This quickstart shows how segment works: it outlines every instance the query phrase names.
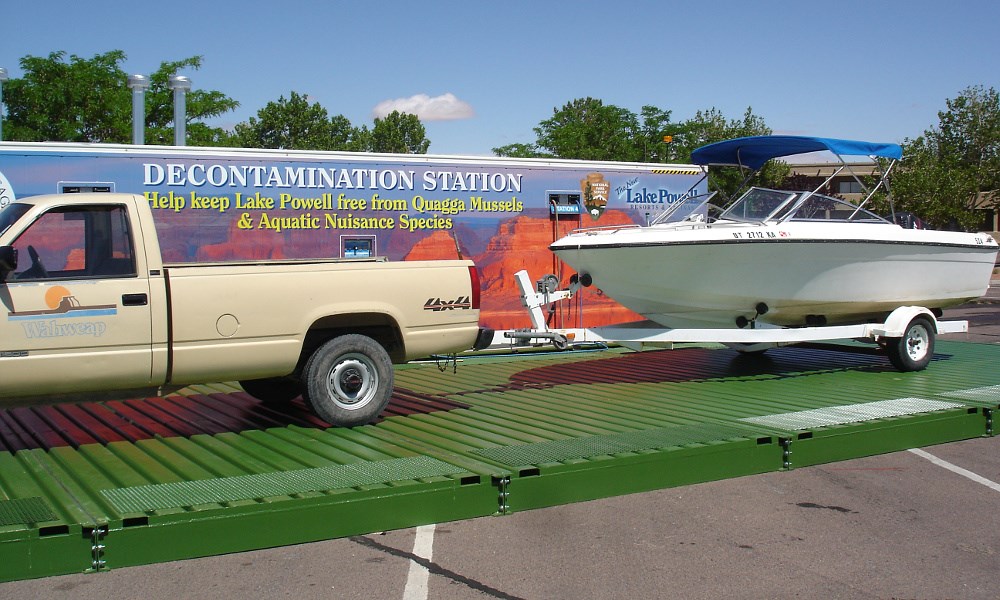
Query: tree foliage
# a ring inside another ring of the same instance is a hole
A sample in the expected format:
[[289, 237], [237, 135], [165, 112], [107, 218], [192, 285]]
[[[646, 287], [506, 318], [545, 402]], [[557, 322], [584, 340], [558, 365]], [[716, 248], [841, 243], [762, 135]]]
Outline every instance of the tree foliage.
[[638, 133], [637, 117], [631, 112], [613, 105], [605, 105], [602, 101], [588, 97], [571, 101], [549, 119], [543, 121], [534, 130], [538, 136], [537, 144], [556, 156], [590, 160], [622, 160], [635, 160], [635, 139]]
[[47, 58], [27, 56], [19, 61], [25, 77], [12, 79], [4, 85], [4, 101], [7, 106], [4, 133], [7, 140], [25, 141], [121, 142], [127, 140], [130, 134], [130, 93], [125, 84], [125, 75], [118, 66], [125, 58], [123, 51], [112, 51], [87, 60], [73, 55], [65, 62], [65, 52], [53, 52]]
[[[9, 80], [4, 87], [5, 116], [4, 133], [7, 140], [113, 143], [130, 143], [132, 136], [132, 93], [127, 86], [128, 74], [120, 67], [127, 57], [122, 50], [115, 50], [87, 59], [57, 51], [45, 57], [26, 56], [19, 61], [25, 76]], [[260, 148], [426, 153], [430, 144], [424, 127], [416, 116], [394, 112], [381, 119], [375, 119], [373, 127], [356, 127], [343, 115], [330, 116], [324, 107], [295, 92], [268, 104], [246, 122], [237, 124], [232, 133], [203, 122], [234, 110], [240, 104], [221, 92], [194, 88], [185, 96], [187, 145], [196, 146], [240, 146]], [[170, 145], [174, 143], [174, 95], [168, 84], [170, 77], [183, 70], [198, 70], [203, 57], [196, 56], [178, 61], [164, 62], [149, 78], [149, 87], [144, 93], [146, 144]]]
[[370, 136], [371, 140], [369, 149], [374, 152], [400, 153], [411, 154], [426, 154], [430, 145], [430, 141], [426, 136], [426, 129], [415, 115], [393, 111], [382, 119], [376, 118]]
[[[164, 62], [150, 77], [150, 88], [145, 92], [146, 118], [146, 144], [169, 145], [174, 143], [174, 127], [173, 118], [174, 104], [173, 91], [168, 88], [169, 77], [183, 70], [197, 70], [201, 68], [203, 57], [195, 56], [180, 61]], [[187, 144], [194, 146], [234, 146], [230, 133], [221, 128], [208, 126], [203, 120], [218, 117], [239, 107], [239, 102], [218, 91], [199, 89], [195, 87], [187, 92], [185, 101]]]
[[[53, 52], [47, 57], [26, 56], [19, 61], [25, 76], [11, 80], [4, 86], [4, 101], [8, 109], [4, 129], [4, 137], [9, 140], [126, 143], [132, 141], [131, 92], [126, 85], [127, 75], [120, 66], [126, 57], [123, 51], [115, 50], [86, 59], [71, 54], [67, 62], [65, 51]], [[197, 56], [179, 61], [163, 63], [150, 77], [150, 87], [145, 93], [146, 143], [173, 144], [173, 92], [167, 88], [168, 78], [179, 70], [200, 68], [202, 57]], [[221, 145], [229, 143], [229, 135], [222, 129], [208, 126], [201, 120], [219, 116], [234, 109], [240, 104], [218, 91], [191, 90], [186, 97], [188, 143], [192, 145]]]
[[[715, 107], [704, 111], [698, 110], [694, 117], [681, 124], [674, 136], [677, 154], [685, 160], [690, 160], [691, 153], [700, 146], [728, 139], [752, 136], [770, 135], [773, 131], [766, 124], [763, 118], [753, 113], [751, 107], [747, 108], [740, 119], [728, 119]], [[718, 190], [725, 195], [734, 194], [748, 174], [736, 167], [711, 168], [709, 179], [709, 190]], [[772, 160], [764, 165], [757, 176], [756, 183], [768, 187], [779, 187], [786, 177], [789, 171], [787, 164], [781, 161]]]
[[275, 102], [270, 102], [246, 122], [237, 124], [235, 128], [234, 139], [241, 146], [251, 148], [333, 150], [366, 150], [367, 138], [351, 125], [350, 121], [342, 115], [329, 117], [327, 110], [317, 103], [310, 103], [307, 97], [292, 90], [287, 100], [283, 95]]
[[366, 126], [354, 127], [346, 116], [338, 115], [330, 118], [327, 110], [317, 103], [310, 103], [305, 96], [292, 91], [286, 100], [283, 95], [277, 102], [269, 103], [247, 122], [236, 125], [234, 139], [241, 146], [255, 148], [296, 149], [423, 154], [427, 152], [430, 142], [426, 137], [425, 128], [416, 116], [393, 111], [383, 119], [375, 118], [372, 130]]
[[[673, 142], [673, 134], [677, 128], [671, 121], [672, 112], [668, 110], [663, 110], [651, 105], [642, 106], [641, 113], [642, 122], [637, 143], [641, 143], [642, 155], [635, 158], [642, 162], [666, 163], [672, 161], [677, 149]], [[669, 143], [665, 141], [667, 135], [672, 139]]]
[[974, 229], [981, 226], [982, 216], [975, 212], [975, 208], [1000, 209], [1000, 100], [1000, 96], [994, 88], [985, 89], [981, 86], [972, 86], [962, 91], [956, 98], [946, 100], [947, 110], [938, 113], [939, 123], [915, 139], [903, 141], [904, 159], [895, 172], [892, 189], [897, 209], [913, 212], [935, 227], [944, 228]]
[[[583, 98], [572, 101], [553, 111], [552, 117], [539, 123], [534, 129], [537, 137], [535, 143], [518, 143], [492, 149], [495, 155], [513, 157], [547, 157], [609, 161], [633, 161], [659, 163], [676, 162], [685, 163], [690, 161], [691, 152], [702, 145], [731, 138], [772, 133], [763, 120], [748, 107], [741, 119], [729, 120], [716, 108], [697, 112], [693, 118], [682, 122], [673, 122], [671, 111], [648, 105], [642, 107], [640, 115], [592, 98]], [[709, 188], [732, 193], [744, 177], [734, 169], [713, 170], [709, 182]], [[771, 163], [761, 173], [765, 185], [774, 185], [782, 179], [789, 169], [782, 163]]]
[[541, 153], [537, 145], [530, 143], [515, 143], [491, 149], [496, 156], [516, 158], [535, 158], [550, 157], [552, 156]]
[[533, 144], [518, 143], [492, 149], [497, 156], [563, 158], [590, 160], [606, 160], [633, 161], [638, 159], [636, 150], [639, 133], [638, 119], [634, 113], [613, 105], [606, 105], [600, 100], [589, 97], [573, 100], [559, 109], [553, 109], [553, 116], [540, 122], [534, 129], [537, 139]]

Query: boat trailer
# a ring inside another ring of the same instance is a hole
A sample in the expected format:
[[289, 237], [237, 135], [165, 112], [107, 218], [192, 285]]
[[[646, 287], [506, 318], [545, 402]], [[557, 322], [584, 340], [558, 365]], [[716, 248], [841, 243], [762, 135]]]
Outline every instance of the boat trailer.
[[[558, 290], [558, 278], [548, 274], [533, 284], [526, 270], [515, 273], [522, 305], [528, 310], [532, 328], [497, 331], [489, 350], [535, 347], [550, 345], [561, 351], [583, 345], [614, 344], [638, 351], [655, 348], [673, 348], [675, 344], [719, 343], [743, 353], [757, 353], [771, 348], [801, 343], [838, 340], [854, 340], [874, 343], [885, 349], [892, 364], [900, 371], [915, 371], [924, 369], [932, 357], [935, 337], [941, 333], [968, 333], [968, 322], [963, 320], [939, 321], [932, 310], [917, 306], [898, 306], [883, 322], [842, 325], [828, 325], [788, 328], [750, 319], [744, 328], [695, 328], [671, 329], [649, 320], [589, 328], [549, 328], [543, 307], [572, 299], [581, 287], [588, 287], [589, 280], [572, 277], [569, 288]], [[757, 317], [767, 312], [766, 304], [757, 306]]]

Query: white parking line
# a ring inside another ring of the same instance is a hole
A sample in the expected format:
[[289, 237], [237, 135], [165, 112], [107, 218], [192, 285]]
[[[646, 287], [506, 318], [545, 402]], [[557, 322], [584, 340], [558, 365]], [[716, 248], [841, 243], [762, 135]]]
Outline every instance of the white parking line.
[[[427, 600], [429, 592], [429, 571], [423, 566], [411, 560], [402, 600]], [[433, 555], [433, 543], [435, 524], [417, 527], [412, 554], [431, 562]]]
[[933, 463], [946, 469], [983, 485], [995, 491], [1000, 492], [1000, 484], [992, 481], [972, 472], [948, 462], [920, 449], [910, 449], [909, 452], [913, 453]]

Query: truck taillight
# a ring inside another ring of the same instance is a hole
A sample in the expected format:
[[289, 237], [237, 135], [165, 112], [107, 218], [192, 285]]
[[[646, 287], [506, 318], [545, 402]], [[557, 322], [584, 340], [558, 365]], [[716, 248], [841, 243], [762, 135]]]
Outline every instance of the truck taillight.
[[472, 265], [469, 267], [469, 271], [471, 283], [471, 308], [477, 310], [480, 308], [481, 290], [480, 278], [476, 266]]

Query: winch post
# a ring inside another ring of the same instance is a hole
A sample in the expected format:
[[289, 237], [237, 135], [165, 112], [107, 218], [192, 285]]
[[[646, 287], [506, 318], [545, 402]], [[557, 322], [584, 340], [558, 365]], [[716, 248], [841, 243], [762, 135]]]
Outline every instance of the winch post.
[[515, 279], [520, 290], [522, 304], [528, 311], [533, 331], [548, 331], [545, 315], [542, 307], [560, 300], [572, 298], [575, 290], [572, 285], [569, 289], [543, 293], [536, 291], [526, 269], [515, 272]]

